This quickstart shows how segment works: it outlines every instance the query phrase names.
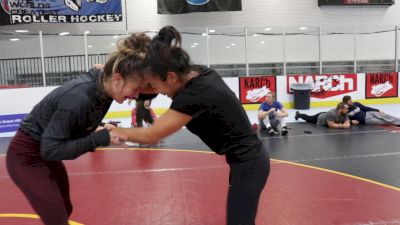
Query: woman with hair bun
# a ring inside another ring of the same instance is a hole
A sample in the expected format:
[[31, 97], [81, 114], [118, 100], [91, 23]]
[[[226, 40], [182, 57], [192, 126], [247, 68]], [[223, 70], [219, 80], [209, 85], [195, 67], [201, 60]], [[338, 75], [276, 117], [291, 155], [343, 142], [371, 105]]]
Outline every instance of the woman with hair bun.
[[143, 68], [143, 62], [151, 39], [144, 34], [133, 34], [117, 43], [118, 50], [111, 54], [104, 67], [104, 71], [94, 68], [76, 79], [66, 83], [51, 92], [33, 108], [33, 109], [22, 121], [19, 128], [9, 146], [6, 158], [8, 172], [11, 178], [24, 194], [35, 211], [46, 225], [68, 225], [68, 219], [72, 212], [72, 206], [69, 194], [69, 182], [67, 172], [62, 160], [72, 160], [87, 152], [93, 152], [97, 146], [106, 146], [110, 144], [119, 144], [126, 138], [122, 135], [115, 134], [106, 129], [97, 129], [108, 110], [113, 100], [121, 104], [126, 99], [137, 97], [139, 88], [143, 79], [141, 72]]
[[158, 93], [166, 95], [172, 99], [170, 109], [166, 112], [148, 128], [116, 128], [112, 131], [127, 135], [129, 141], [145, 144], [151, 144], [155, 143], [185, 126], [193, 133], [200, 137], [213, 151], [220, 155], [225, 155], [230, 168], [229, 185], [227, 204], [227, 225], [254, 225], [260, 195], [267, 181], [270, 166], [268, 153], [252, 127], [246, 113], [237, 97], [214, 70], [199, 66], [190, 65], [190, 57], [181, 47], [181, 35], [174, 27], [168, 26], [161, 29], [158, 34], [152, 41], [145, 60], [144, 75], [147, 83]]

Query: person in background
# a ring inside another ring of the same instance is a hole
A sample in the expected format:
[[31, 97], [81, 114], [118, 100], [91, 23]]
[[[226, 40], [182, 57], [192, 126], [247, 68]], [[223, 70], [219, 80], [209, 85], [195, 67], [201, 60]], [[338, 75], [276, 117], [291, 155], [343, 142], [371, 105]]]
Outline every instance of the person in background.
[[389, 125], [400, 126], [400, 118], [385, 113], [378, 109], [372, 108], [364, 105], [358, 102], [353, 102], [351, 98], [351, 96], [345, 95], [342, 100], [349, 108], [349, 112], [348, 114], [352, 124], [355, 125], [359, 124], [380, 125]]
[[330, 128], [336, 128], [347, 129], [351, 127], [350, 121], [348, 117], [348, 106], [342, 102], [340, 103], [339, 103], [335, 109], [332, 109], [327, 112], [323, 112], [312, 115], [303, 114], [298, 111], [296, 111], [295, 118], [296, 120], [301, 119], [305, 120], [306, 122], [315, 124], [329, 127]]
[[144, 144], [154, 144], [184, 127], [201, 138], [213, 151], [220, 155], [225, 155], [230, 171], [227, 202], [227, 225], [254, 225], [260, 195], [267, 181], [270, 166], [268, 153], [252, 127], [247, 115], [235, 94], [226, 84], [218, 73], [213, 70], [200, 66], [190, 66], [190, 57], [181, 47], [181, 35], [174, 27], [168, 26], [161, 29], [157, 36], [153, 38], [145, 63], [144, 74], [146, 81], [155, 92], [166, 95], [172, 99], [171, 107], [155, 121], [150, 128], [115, 128], [114, 131], [128, 136], [128, 141]]
[[267, 135], [274, 136], [275, 132], [280, 130], [281, 135], [288, 135], [288, 129], [285, 121], [285, 117], [288, 117], [288, 112], [279, 101], [277, 101], [275, 97], [275, 93], [269, 92], [266, 96], [264, 102], [259, 106], [258, 116], [260, 127], [267, 130]]
[[68, 219], [72, 212], [73, 207], [70, 199], [68, 174], [62, 160], [72, 160], [88, 152], [93, 152], [99, 146], [106, 146], [110, 144], [121, 144], [126, 138], [125, 136], [108, 130], [115, 126], [104, 125], [109, 129], [97, 129], [108, 110], [113, 100], [121, 104], [127, 99], [136, 98], [143, 79], [141, 72], [145, 55], [151, 39], [143, 34], [133, 34], [118, 42], [118, 50], [111, 55], [104, 66], [104, 71], [99, 69], [92, 69], [78, 78], [64, 84], [51, 92], [35, 106], [32, 110], [22, 121], [19, 128], [9, 146], [6, 159], [8, 173], [17, 186], [23, 193], [35, 211], [46, 225], [68, 225]]
[[[143, 125], [143, 121], [147, 123], [148, 126], [152, 124], [153, 124], [154, 120], [157, 118], [154, 112], [150, 106], [151, 106], [152, 99], [153, 99], [159, 94], [146, 94], [140, 93], [137, 99], [136, 100], [135, 108], [131, 110], [131, 117], [132, 121], [131, 123], [132, 127], [142, 127]], [[128, 104], [132, 103], [129, 100]]]

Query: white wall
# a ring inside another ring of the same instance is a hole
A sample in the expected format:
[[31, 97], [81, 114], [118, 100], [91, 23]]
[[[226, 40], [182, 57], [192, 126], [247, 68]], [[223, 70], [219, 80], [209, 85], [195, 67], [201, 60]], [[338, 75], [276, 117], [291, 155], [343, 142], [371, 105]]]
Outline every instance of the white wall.
[[157, 14], [157, 1], [128, 0], [127, 2], [128, 20], [128, 26], [130, 30], [144, 30], [158, 28], [171, 24], [180, 27], [233, 27], [272, 26], [279, 27], [316, 26], [335, 28], [359, 26], [367, 26], [374, 27], [395, 25], [400, 23], [400, 5], [398, 1], [395, 5], [389, 7], [383, 6], [332, 6], [318, 7], [318, 0], [242, 0], [242, 11], [226, 12], [197, 13], [178, 15], [161, 15]]
[[[196, 13], [176, 15], [161, 15], [157, 14], [157, 0], [126, 0], [128, 16], [128, 30], [133, 30], [140, 31], [154, 29], [158, 29], [166, 25], [172, 25], [182, 28], [205, 27], [256, 27], [265, 26], [280, 27], [319, 26], [329, 28], [331, 31], [353, 26], [364, 27], [376, 27], [400, 25], [400, 3], [398, 2], [394, 5], [389, 7], [385, 6], [330, 6], [318, 7], [318, 0], [242, 0], [242, 11], [223, 12]], [[66, 24], [31, 24], [1, 27], [1, 30], [12, 30], [16, 27], [23, 28], [34, 28], [34, 30], [68, 30], [81, 31], [81, 33], [86, 30], [101, 30], [109, 32], [124, 31], [126, 26], [124, 17], [123, 22], [115, 23], [96, 23]], [[126, 2], [122, 0], [123, 12], [125, 12], [124, 3]]]
[[[287, 33], [299, 32], [298, 28], [305, 25], [311, 29], [305, 32], [317, 35], [315, 27], [322, 27], [323, 34], [334, 32], [352, 33], [355, 25], [358, 32], [393, 29], [395, 25], [400, 25], [400, 3], [390, 6], [330, 6], [318, 7], [316, 0], [242, 0], [243, 11], [198, 13], [175, 15], [157, 15], [157, 0], [127, 0], [127, 26], [129, 31], [143, 31], [160, 28], [166, 25], [173, 25], [182, 31], [200, 33], [205, 32], [205, 27], [216, 28], [217, 32], [231, 34], [244, 33], [243, 28], [248, 26], [251, 32], [265, 32], [262, 28], [269, 27], [273, 28], [270, 32], [281, 33], [284, 26]], [[82, 34], [86, 30], [91, 30], [91, 34], [106, 33], [110, 36], [102, 37], [89, 37], [87, 41], [95, 47], [89, 49], [89, 53], [109, 53], [113, 48], [109, 45], [115, 40], [111, 37], [117, 33], [125, 33], [125, 22], [119, 23], [67, 24], [31, 24], [0, 27], [0, 52], [5, 54], [0, 54], [0, 58], [29, 57], [37, 57], [39, 53], [39, 45], [38, 38], [31, 38], [26, 41], [20, 35], [21, 41], [13, 43], [9, 42], [6, 34], [16, 29], [44, 30], [44, 33], [51, 33], [56, 34], [62, 31], [69, 31], [74, 34]], [[212, 36], [210, 40], [210, 63], [214, 64], [227, 63], [244, 63], [244, 37]], [[363, 35], [358, 37], [358, 56], [360, 60], [369, 59], [394, 59], [394, 32], [372, 35]], [[249, 38], [249, 62], [255, 63], [276, 62], [282, 62], [282, 41], [280, 36], [259, 36], [255, 38]], [[314, 36], [291, 36], [287, 34], [287, 62], [318, 60], [318, 39]], [[322, 56], [324, 60], [352, 60], [354, 55], [353, 37], [349, 35], [335, 35], [333, 36], [324, 36], [323, 41]], [[83, 54], [83, 42], [82, 37], [60, 37], [56, 35], [52, 37], [48, 36], [44, 40], [46, 56]], [[207, 39], [200, 35], [185, 35], [183, 40], [187, 43], [183, 46], [188, 50], [195, 62], [207, 64], [205, 45]], [[199, 43], [198, 47], [191, 49], [190, 45], [195, 42]], [[229, 49], [225, 47], [235, 42], [235, 47]], [[260, 45], [260, 41], [265, 41], [265, 45]]]
[[321, 38], [321, 42], [324, 47], [322, 51], [322, 60], [325, 61], [334, 61], [338, 59], [339, 56], [343, 61], [349, 61], [354, 60], [354, 38], [353, 34], [345, 34], [343, 35], [326, 35]]
[[46, 87], [28, 88], [6, 89], [0, 89], [0, 98], [1, 104], [0, 111], [0, 115], [18, 114], [29, 113], [32, 108], [51, 91], [57, 87]]

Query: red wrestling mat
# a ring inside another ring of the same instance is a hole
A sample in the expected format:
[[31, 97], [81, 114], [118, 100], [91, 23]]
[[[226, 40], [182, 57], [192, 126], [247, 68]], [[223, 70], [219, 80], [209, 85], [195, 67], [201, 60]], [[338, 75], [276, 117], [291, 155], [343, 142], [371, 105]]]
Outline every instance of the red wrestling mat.
[[[225, 204], [227, 192], [228, 170], [224, 157], [202, 152], [145, 150], [137, 151], [130, 151], [126, 150], [107, 150], [85, 155], [73, 161], [66, 162], [70, 177], [72, 199], [74, 206], [71, 225], [219, 225], [225, 224]], [[385, 224], [400, 220], [400, 188], [386, 187], [346, 176], [293, 164], [278, 161], [274, 161], [268, 183], [261, 198], [257, 219], [257, 225], [294, 225], [367, 224], [374, 222]], [[0, 225], [38, 225], [42, 223], [36, 218], [25, 218], [34, 213], [21, 193], [10, 180], [5, 169], [5, 158], [0, 156]]]
[[394, 132], [400, 132], [400, 127], [396, 126], [384, 125], [375, 125], [378, 127]]

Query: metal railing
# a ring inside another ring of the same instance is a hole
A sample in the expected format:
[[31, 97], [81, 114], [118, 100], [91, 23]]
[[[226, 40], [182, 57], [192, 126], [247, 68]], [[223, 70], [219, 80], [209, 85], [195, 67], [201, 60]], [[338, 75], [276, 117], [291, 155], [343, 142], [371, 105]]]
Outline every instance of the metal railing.
[[[30, 86], [34, 87], [39, 86], [43, 86], [43, 81], [41, 63], [41, 57], [29, 58], [5, 59], [0, 59], [0, 86], [4, 87], [11, 86]], [[46, 85], [55, 86], [60, 85], [75, 78], [85, 72], [85, 55], [74, 55], [72, 56], [68, 56], [46, 57], [44, 58]], [[89, 65], [105, 63], [108, 54], [95, 54], [93, 55], [88, 55]]]
[[[32, 87], [43, 86], [43, 80], [41, 64], [41, 58], [36, 58], [0, 59], [0, 89], [11, 86], [20, 87]], [[60, 85], [75, 78], [85, 72], [85, 55], [73, 55], [69, 56], [44, 57], [46, 85], [53, 86]], [[247, 74], [246, 68], [246, 64], [228, 64], [210, 65], [210, 67], [216, 70], [221, 76], [228, 77], [235, 77], [251, 75], [283, 75], [284, 71], [284, 63], [258, 63], [256, 64], [249, 64], [249, 69]], [[361, 73], [366, 72], [389, 72], [396, 71], [395, 60], [375, 60], [373, 61], [357, 61], [357, 72]], [[319, 62], [286, 62], [286, 74], [319, 74], [320, 70]], [[354, 65], [352, 61], [336, 61], [334, 62], [323, 62], [322, 67], [323, 74], [338, 73], [354, 73]], [[88, 64], [91, 65], [105, 63], [107, 58], [108, 54], [94, 54], [88, 56]]]

